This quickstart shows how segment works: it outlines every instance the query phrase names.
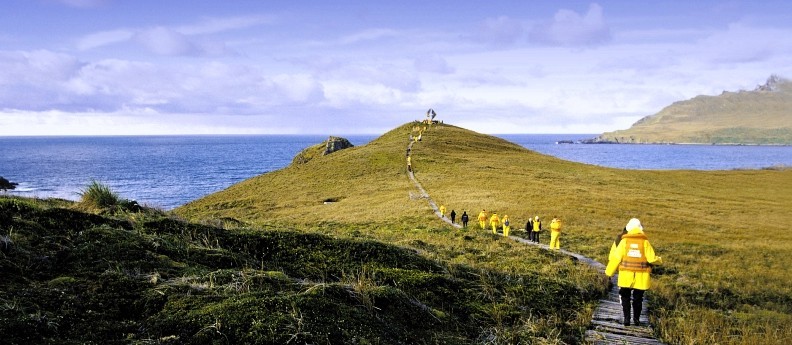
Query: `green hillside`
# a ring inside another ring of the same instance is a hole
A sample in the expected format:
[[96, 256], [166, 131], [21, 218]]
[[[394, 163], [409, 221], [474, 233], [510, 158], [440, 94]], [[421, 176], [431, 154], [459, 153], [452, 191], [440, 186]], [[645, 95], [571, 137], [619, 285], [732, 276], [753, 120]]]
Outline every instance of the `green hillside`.
[[[37, 200], [0, 196], [0, 272], [0, 329], [4, 344], [353, 344], [479, 344], [495, 340], [499, 343], [578, 342], [587, 320], [576, 315], [603, 291], [570, 278], [560, 279], [555, 275], [476, 268], [432, 259], [407, 248], [360, 238], [336, 238], [314, 233], [244, 228], [228, 230], [212, 226], [184, 222], [150, 209], [132, 213], [104, 212], [100, 216], [76, 210], [81, 206], [65, 201]], [[574, 263], [551, 254], [528, 250], [521, 253], [536, 261], [525, 266], [553, 265], [569, 274], [576, 271]], [[499, 247], [499, 239], [474, 236], [466, 241], [485, 241]], [[437, 228], [435, 235], [457, 236]], [[475, 250], [474, 255], [490, 255]]]
[[677, 102], [665, 108], [658, 113], [641, 119], [628, 129], [605, 133], [594, 140], [594, 142], [633, 143], [686, 143], [711, 144], [792, 145], [792, 81], [786, 80], [773, 76], [763, 85], [752, 91], [726, 92], [718, 96], [698, 96], [689, 100]]
[[[784, 261], [792, 245], [792, 236], [787, 228], [792, 222], [792, 170], [676, 171], [635, 171], [606, 168], [569, 162], [533, 152], [503, 140], [448, 125], [432, 127], [412, 149], [414, 174], [435, 201], [460, 214], [464, 209], [474, 218], [482, 208], [510, 216], [514, 224], [523, 224], [529, 216], [538, 215], [547, 221], [555, 214], [566, 222], [562, 247], [605, 262], [613, 237], [630, 217], [639, 217], [666, 265], [655, 270], [655, 285], [651, 291], [652, 315], [663, 339], [673, 343], [781, 343], [792, 334], [792, 273]], [[558, 257], [556, 262], [545, 262], [541, 253], [511, 241], [496, 241], [476, 227], [465, 232], [455, 231], [437, 219], [410, 182], [406, 173], [405, 152], [414, 123], [408, 123], [391, 131], [368, 144], [338, 152], [250, 179], [174, 210], [187, 219], [217, 221], [229, 219], [260, 228], [287, 227], [344, 238], [365, 238], [412, 248], [433, 259], [479, 269], [554, 276], [563, 281], [572, 278], [587, 287], [598, 278], [582, 273], [566, 274], [569, 269], [583, 270]], [[526, 317], [523, 313], [519, 322], [509, 324], [509, 329], [520, 329]]]

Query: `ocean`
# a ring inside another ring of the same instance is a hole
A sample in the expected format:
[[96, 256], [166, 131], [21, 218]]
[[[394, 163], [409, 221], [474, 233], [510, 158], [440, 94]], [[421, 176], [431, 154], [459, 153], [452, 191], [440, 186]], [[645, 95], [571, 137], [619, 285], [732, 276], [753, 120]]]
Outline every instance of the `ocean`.
[[[224, 136], [132, 136], [82, 137], [0, 137], [0, 176], [20, 185], [8, 194], [45, 198], [52, 197], [74, 200], [79, 199], [79, 193], [93, 180], [103, 183], [124, 198], [135, 200], [142, 204], [169, 210], [206, 195], [219, 191], [248, 178], [285, 167], [303, 148], [323, 142], [328, 136], [316, 135], [228, 135]], [[511, 134], [498, 136], [532, 150], [567, 160], [602, 166], [627, 169], [682, 169], [705, 170], [757, 169], [781, 166], [792, 167], [792, 146], [645, 145], [573, 144], [555, 144], [559, 141], [593, 138], [596, 134]], [[357, 146], [366, 144], [379, 135], [343, 136]]]

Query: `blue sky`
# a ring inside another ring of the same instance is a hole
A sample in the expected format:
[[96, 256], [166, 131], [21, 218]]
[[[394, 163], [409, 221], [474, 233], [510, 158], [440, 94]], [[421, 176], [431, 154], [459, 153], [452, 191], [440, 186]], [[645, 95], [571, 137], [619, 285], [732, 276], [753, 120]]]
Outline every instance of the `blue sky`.
[[671, 103], [700, 95], [755, 88], [773, 74], [792, 78], [792, 1], [408, 1], [108, 0], [4, 0], [0, 18], [0, 135], [270, 134], [379, 134], [411, 120], [422, 118], [429, 107], [435, 109], [440, 120], [483, 133], [596, 133], [625, 128], [644, 116], [654, 114]]

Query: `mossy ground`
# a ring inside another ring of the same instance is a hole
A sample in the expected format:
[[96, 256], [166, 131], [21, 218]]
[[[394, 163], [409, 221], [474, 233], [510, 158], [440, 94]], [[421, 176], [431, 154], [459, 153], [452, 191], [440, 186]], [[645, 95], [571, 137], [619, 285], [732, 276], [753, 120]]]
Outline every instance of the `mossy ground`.
[[[555, 276], [481, 268], [431, 259], [410, 249], [356, 237], [336, 238], [320, 234], [277, 229], [265, 230], [238, 227], [231, 230], [178, 220], [150, 209], [137, 213], [98, 215], [75, 210], [75, 206], [63, 201], [0, 197], [0, 232], [4, 235], [0, 257], [0, 333], [7, 344], [59, 343], [64, 344], [96, 343], [231, 344], [251, 343], [270, 344], [302, 343], [323, 344], [445, 344], [577, 342], [587, 320], [564, 319], [587, 307], [586, 303], [603, 292], [593, 285], [582, 286]], [[467, 241], [502, 242], [501, 238], [472, 236]], [[575, 265], [547, 254], [541, 262], [565, 262], [561, 267]]]

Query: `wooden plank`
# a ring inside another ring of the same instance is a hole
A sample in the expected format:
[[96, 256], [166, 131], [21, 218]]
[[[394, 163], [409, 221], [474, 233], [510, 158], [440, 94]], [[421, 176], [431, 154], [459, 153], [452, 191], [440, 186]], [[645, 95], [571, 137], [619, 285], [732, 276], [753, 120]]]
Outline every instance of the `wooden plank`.
[[619, 344], [642, 345], [662, 345], [664, 344], [655, 339], [651, 338], [635, 337], [627, 335], [620, 335], [608, 333], [604, 333], [590, 330], [586, 332], [586, 340], [592, 344], [601, 345]]

